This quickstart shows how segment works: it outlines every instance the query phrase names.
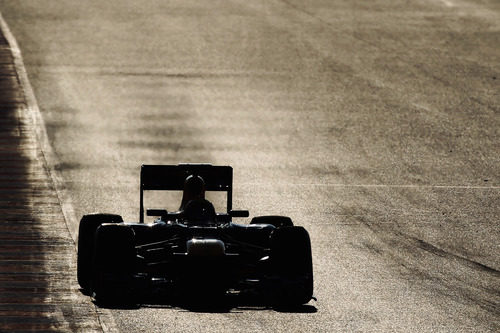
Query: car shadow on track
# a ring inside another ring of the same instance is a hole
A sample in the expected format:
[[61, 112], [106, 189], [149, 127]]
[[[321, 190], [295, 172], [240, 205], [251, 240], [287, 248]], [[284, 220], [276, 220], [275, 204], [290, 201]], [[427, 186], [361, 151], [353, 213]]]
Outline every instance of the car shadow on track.
[[142, 297], [135, 300], [129, 299], [120, 299], [116, 298], [111, 301], [104, 301], [94, 298], [93, 301], [96, 305], [102, 308], [125, 310], [133, 310], [141, 308], [176, 309], [183, 311], [202, 313], [222, 313], [252, 311], [273, 311], [285, 313], [316, 313], [318, 310], [314, 305], [306, 304], [295, 306], [289, 306], [285, 304], [275, 305], [271, 303], [263, 301], [262, 298], [236, 295], [214, 296], [207, 296], [179, 295], [174, 297], [163, 295]]

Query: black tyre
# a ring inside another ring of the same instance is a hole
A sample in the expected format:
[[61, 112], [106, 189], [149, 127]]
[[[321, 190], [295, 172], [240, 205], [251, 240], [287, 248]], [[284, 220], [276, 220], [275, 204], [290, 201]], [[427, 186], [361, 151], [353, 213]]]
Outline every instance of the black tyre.
[[102, 223], [120, 223], [124, 221], [120, 215], [110, 214], [90, 214], [88, 215], [84, 215], [80, 221], [79, 227], [78, 240], [77, 271], [77, 276], [79, 284], [86, 293], [90, 292], [90, 286], [92, 266], [92, 262], [94, 247], [94, 236], [97, 229]]
[[293, 223], [290, 217], [284, 216], [258, 216], [253, 218], [252, 219], [250, 223], [251, 224], [268, 224], [273, 225], [277, 228], [284, 227], [292, 227]]
[[274, 230], [271, 236], [270, 256], [273, 273], [276, 279], [272, 292], [272, 301], [278, 305], [283, 306], [296, 306], [304, 304], [310, 301], [313, 295], [313, 272], [311, 248], [310, 240], [308, 232], [302, 227], [283, 227]]
[[91, 284], [91, 288], [97, 300], [102, 303], [112, 303], [119, 302], [124, 304], [134, 302], [133, 287], [133, 275], [135, 271], [136, 265], [135, 234], [132, 228], [123, 224], [103, 224], [97, 228], [95, 236], [95, 245], [93, 263], [93, 271]]

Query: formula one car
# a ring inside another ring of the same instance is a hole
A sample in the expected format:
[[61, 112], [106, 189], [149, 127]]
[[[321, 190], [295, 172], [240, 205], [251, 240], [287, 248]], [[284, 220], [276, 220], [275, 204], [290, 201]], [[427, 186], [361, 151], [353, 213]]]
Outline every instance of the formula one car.
[[[77, 267], [78, 281], [84, 292], [95, 297], [98, 302], [128, 301], [140, 303], [141, 295], [161, 287], [171, 293], [202, 297], [247, 293], [258, 295], [263, 301], [278, 305], [293, 306], [304, 304], [311, 300], [313, 291], [313, 273], [310, 238], [304, 227], [294, 226], [290, 218], [283, 216], [255, 216], [249, 224], [236, 224], [231, 221], [235, 217], [249, 217], [249, 211], [232, 210], [232, 191], [233, 169], [229, 166], [213, 166], [209, 164], [181, 164], [176, 165], [142, 165], [140, 183], [140, 211], [138, 223], [123, 222], [121, 216], [112, 214], [89, 214], [82, 217], [79, 227]], [[186, 179], [193, 176], [203, 180], [203, 190], [225, 192], [227, 200], [227, 208], [225, 212], [216, 213], [211, 204], [202, 198], [189, 201], [181, 211], [172, 212], [162, 209], [146, 209], [146, 215], [157, 217], [152, 223], [144, 223], [144, 191], [186, 191]]]

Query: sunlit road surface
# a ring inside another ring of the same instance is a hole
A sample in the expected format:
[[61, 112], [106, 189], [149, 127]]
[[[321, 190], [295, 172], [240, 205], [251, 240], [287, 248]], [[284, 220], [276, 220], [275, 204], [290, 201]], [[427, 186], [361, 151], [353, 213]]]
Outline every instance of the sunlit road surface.
[[42, 145], [37, 134], [37, 120], [40, 114], [31, 109], [34, 105], [31, 91], [27, 92], [26, 77], [15, 41], [0, 16], [0, 229], [0, 332], [102, 332], [108, 322], [114, 323], [111, 317], [98, 309], [81, 293], [75, 280], [76, 274], [76, 256], [75, 247], [61, 210], [60, 204], [50, 175], [47, 171]]
[[118, 328], [124, 332], [181, 331], [269, 332], [330, 331], [498, 331], [500, 327], [499, 221], [500, 211], [500, 3], [492, 0], [348, 1], [68, 1], [0, 0], [0, 10], [18, 41], [57, 159], [54, 171], [62, 176], [61, 198], [73, 208], [66, 212], [74, 237], [78, 218], [86, 212], [101, 211], [120, 213], [127, 220], [138, 220], [138, 176], [141, 163], [211, 162], [235, 167], [235, 208], [248, 208], [252, 215], [287, 214], [310, 231], [313, 248], [316, 302], [312, 301], [303, 313], [285, 313], [263, 308], [236, 308], [224, 313], [193, 312], [174, 307], [144, 306], [139, 309], [111, 309]]

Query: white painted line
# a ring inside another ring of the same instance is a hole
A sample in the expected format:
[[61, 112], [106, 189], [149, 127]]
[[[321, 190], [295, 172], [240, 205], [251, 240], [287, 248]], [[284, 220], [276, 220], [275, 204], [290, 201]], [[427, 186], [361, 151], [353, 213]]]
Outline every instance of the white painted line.
[[467, 185], [427, 185], [405, 184], [353, 184], [331, 183], [282, 183], [278, 184], [274, 183], [273, 184], [263, 183], [239, 183], [243, 186], [285, 186], [308, 187], [332, 187], [355, 188], [401, 188], [424, 189], [461, 189], [498, 190], [500, 189], [500, 186], [489, 186]]
[[[43, 119], [35, 96], [29, 80], [22, 56], [21, 51], [15, 38], [0, 11], [0, 28], [4, 35], [10, 47], [14, 60], [15, 69], [25, 97], [26, 105], [26, 110], [31, 116], [36, 133], [37, 139], [41, 149], [46, 166], [55, 188], [56, 194], [59, 200], [67, 228], [72, 238], [76, 251], [78, 221], [76, 217], [70, 197], [64, 186], [63, 178], [55, 168], [58, 163], [58, 160], [50, 144], [47, 133], [45, 124]], [[103, 332], [119, 332], [118, 327], [110, 311], [106, 309], [101, 309], [94, 305], [101, 328]]]

